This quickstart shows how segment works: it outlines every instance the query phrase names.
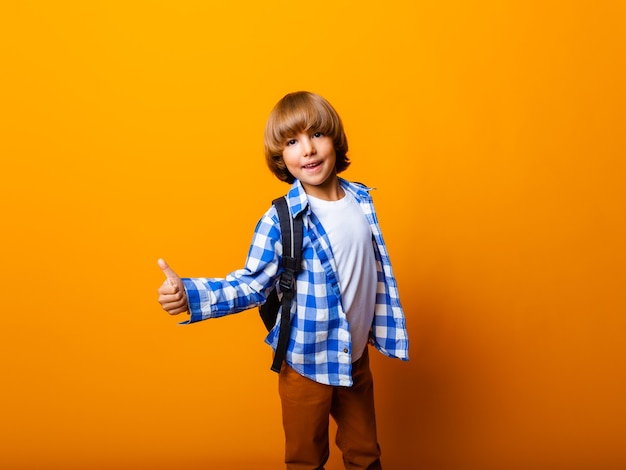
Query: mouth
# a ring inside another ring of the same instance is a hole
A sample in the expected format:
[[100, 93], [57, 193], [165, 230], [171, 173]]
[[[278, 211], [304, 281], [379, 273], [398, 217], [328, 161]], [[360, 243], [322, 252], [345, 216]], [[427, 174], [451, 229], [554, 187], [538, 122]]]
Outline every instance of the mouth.
[[314, 169], [320, 166], [323, 163], [320, 161], [316, 161], [318, 162], [313, 162], [303, 166], [303, 169], [309, 170]]

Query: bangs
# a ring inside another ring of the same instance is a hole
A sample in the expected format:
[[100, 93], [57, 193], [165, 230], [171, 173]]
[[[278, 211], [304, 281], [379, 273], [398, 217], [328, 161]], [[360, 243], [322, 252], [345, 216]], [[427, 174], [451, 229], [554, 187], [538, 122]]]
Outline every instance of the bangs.
[[334, 136], [337, 125], [331, 114], [321, 103], [302, 103], [302, 106], [295, 106], [291, 109], [283, 110], [283, 117], [278, 119], [279, 124], [274, 129], [274, 138], [282, 143], [286, 140], [301, 132], [313, 131], [322, 133], [329, 136]]
[[296, 94], [288, 95], [276, 105], [268, 120], [266, 131], [266, 142], [274, 153], [281, 152], [286, 141], [290, 138], [301, 132], [309, 131], [320, 132], [334, 139], [341, 126], [337, 114], [331, 106], [317, 95], [296, 93]]

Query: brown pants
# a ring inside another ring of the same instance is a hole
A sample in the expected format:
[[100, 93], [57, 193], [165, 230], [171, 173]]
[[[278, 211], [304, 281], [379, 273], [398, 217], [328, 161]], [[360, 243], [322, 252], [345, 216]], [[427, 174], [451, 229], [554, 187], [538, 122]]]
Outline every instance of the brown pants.
[[380, 449], [377, 442], [372, 377], [369, 365], [368, 347], [362, 357], [353, 364], [353, 387], [336, 387], [320, 384], [302, 376], [284, 363], [279, 376], [279, 392], [281, 400], [286, 443], [285, 460], [287, 470], [323, 470], [329, 455], [329, 415], [337, 422], [336, 443], [342, 452], [345, 468], [351, 470], [381, 470]]

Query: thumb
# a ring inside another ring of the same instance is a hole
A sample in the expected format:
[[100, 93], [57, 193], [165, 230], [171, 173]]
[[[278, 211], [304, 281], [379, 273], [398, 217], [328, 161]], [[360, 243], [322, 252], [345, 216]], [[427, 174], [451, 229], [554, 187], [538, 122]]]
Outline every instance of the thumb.
[[168, 281], [171, 285], [177, 285], [179, 278], [179, 277], [169, 266], [163, 259], [158, 259], [157, 263], [165, 275]]

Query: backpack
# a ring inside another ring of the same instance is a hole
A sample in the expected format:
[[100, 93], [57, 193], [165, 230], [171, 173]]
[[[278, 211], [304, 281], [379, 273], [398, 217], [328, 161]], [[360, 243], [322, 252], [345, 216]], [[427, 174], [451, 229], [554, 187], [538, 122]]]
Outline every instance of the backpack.
[[285, 195], [272, 201], [277, 210], [280, 226], [283, 251], [282, 261], [283, 271], [278, 281], [282, 294], [282, 301], [278, 296], [276, 287], [269, 294], [265, 303], [259, 307], [259, 312], [267, 330], [270, 331], [275, 325], [279, 308], [282, 304], [281, 320], [278, 341], [271, 370], [279, 373], [285, 357], [289, 338], [291, 322], [290, 316], [291, 306], [295, 293], [295, 277], [301, 266], [301, 258], [303, 233], [302, 212], [294, 218], [291, 216]]

